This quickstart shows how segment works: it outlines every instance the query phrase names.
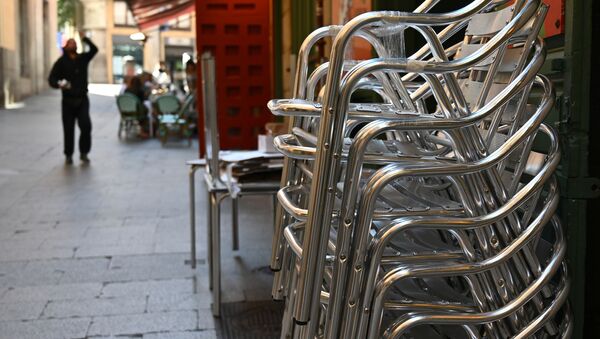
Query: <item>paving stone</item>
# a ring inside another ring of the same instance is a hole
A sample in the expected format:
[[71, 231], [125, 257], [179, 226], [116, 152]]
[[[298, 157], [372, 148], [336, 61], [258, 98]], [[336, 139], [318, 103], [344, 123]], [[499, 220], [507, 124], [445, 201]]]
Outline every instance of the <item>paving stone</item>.
[[75, 257], [79, 258], [90, 257], [101, 257], [117, 255], [128, 255], [145, 254], [149, 254], [153, 253], [153, 244], [140, 243], [142, 244], [127, 244], [105, 245], [91, 245], [83, 247], [77, 249], [75, 253]]
[[25, 231], [16, 233], [13, 238], [17, 241], [32, 241], [30, 242], [42, 241], [46, 239], [60, 239], [83, 238], [86, 231], [85, 227], [72, 226], [74, 227], [62, 228], [57, 228], [53, 227], [48, 229], [38, 229]]
[[23, 320], [31, 320], [39, 318], [43, 310], [47, 303], [46, 301], [37, 301], [27, 302], [17, 301], [19, 302], [0, 303], [0, 321]]
[[77, 299], [92, 298], [98, 296], [102, 289], [102, 284], [98, 283], [85, 283], [83, 284], [44, 285], [42, 286], [16, 287], [8, 290], [0, 300], [0, 302], [7, 303], [11, 302], [49, 300], [58, 300]]
[[3, 276], [16, 273], [21, 271], [31, 262], [29, 261], [15, 261], [11, 262], [0, 262], [0, 276]]
[[53, 238], [44, 240], [42, 244], [40, 245], [40, 249], [46, 249], [69, 248], [74, 249], [76, 248], [90, 246], [96, 246], [100, 245], [107, 246], [114, 244], [117, 240], [109, 238], [81, 238]]
[[42, 243], [44, 242], [44, 238], [22, 239], [18, 238], [19, 234], [16, 234], [8, 239], [0, 240], [0, 247], [4, 251], [11, 251], [18, 250], [22, 248], [28, 248], [35, 249], [39, 248]]
[[[102, 228], [106, 227], [110, 228], [115, 227], [119, 227], [124, 225], [124, 220], [121, 218], [107, 218], [111, 216], [104, 216], [90, 220], [87, 220], [85, 224], [87, 225], [88, 231], [91, 229], [98, 228]], [[97, 197], [95, 201], [98, 201]]]
[[23, 248], [12, 250], [6, 250], [0, 248], [0, 262], [11, 261], [35, 260], [46, 259], [68, 258], [72, 257], [74, 251], [72, 248], [50, 249], [42, 249], [38, 250], [34, 249]]
[[211, 294], [208, 289], [204, 289], [195, 294], [172, 294], [168, 293], [149, 295], [147, 307], [148, 312], [184, 310], [196, 310], [200, 308], [210, 308]]
[[174, 278], [192, 278], [195, 274], [192, 272], [181, 272], [179, 271], [173, 272], [166, 267], [163, 270], [159, 269], [152, 270], [143, 268], [121, 269], [111, 269], [94, 272], [90, 274], [70, 273], [66, 273], [60, 278], [60, 283], [98, 282], [105, 282], [109, 283], [120, 282], [169, 279]]
[[0, 276], [0, 286], [8, 288], [34, 286], [53, 285], [58, 283], [64, 272], [56, 271], [42, 271], [38, 272], [27, 270], [22, 271], [13, 273], [5, 276]]
[[195, 273], [185, 262], [187, 256], [179, 254], [165, 254], [161, 255], [123, 256], [112, 257], [90, 258], [79, 258], [63, 261], [64, 266], [56, 267], [65, 273], [60, 278], [60, 283], [101, 282], [120, 282], [142, 280], [154, 280], [176, 278], [189, 278], [193, 277]]
[[[179, 241], [164, 241], [156, 240], [154, 246], [154, 253], [160, 254], [165, 253], [185, 253], [189, 252], [190, 248], [190, 244], [189, 240]], [[199, 244], [204, 244], [205, 242], [197, 241], [197, 248], [203, 245]]]
[[178, 254], [170, 253], [170, 254], [134, 256], [117, 256], [113, 258], [110, 264], [111, 268], [130, 269], [137, 269], [141, 268], [154, 270], [155, 269], [168, 269], [172, 271], [176, 270], [180, 270], [184, 272], [193, 272], [190, 267], [191, 266], [185, 264], [185, 260], [189, 259], [189, 256], [184, 254]]
[[76, 338], [81, 338], [85, 337], [91, 320], [88, 318], [73, 318], [69, 319], [36, 320], [28, 321], [14, 321], [0, 322], [0, 339], [53, 339]]
[[101, 258], [73, 258], [52, 260], [36, 261], [32, 261], [28, 262], [25, 268], [26, 270], [36, 272], [44, 271], [61, 272], [65, 274], [71, 274], [75, 273], [80, 274], [91, 274], [94, 272], [105, 270], [109, 267], [111, 260], [110, 258], [103, 257]]
[[198, 321], [198, 328], [203, 330], [206, 329], [214, 329], [215, 327], [215, 318], [214, 318], [211, 310], [209, 309], [199, 309], [198, 311], [197, 309]]
[[88, 229], [86, 234], [84, 240], [92, 240], [96, 239], [105, 242], [115, 244], [125, 244], [125, 245], [133, 243], [151, 243], [153, 242], [155, 226], [120, 226], [108, 228], [110, 227]]
[[49, 302], [44, 311], [43, 317], [50, 318], [61, 318], [74, 317], [111, 315], [132, 314], [144, 313], [146, 306], [146, 296], [140, 296], [137, 297], [94, 298], [90, 299], [69, 300], [53, 301]]
[[[159, 219], [154, 216], [150, 218], [144, 216], [140, 217], [139, 216], [137, 217], [128, 217], [123, 220], [123, 226], [143, 226], [147, 227], [149, 226], [154, 227], [158, 226], [160, 219]], [[159, 190], [162, 188], [158, 187], [155, 189]]]
[[101, 335], [124, 335], [141, 334], [155, 332], [184, 331], [189, 330], [193, 330], [197, 328], [197, 313], [194, 311], [178, 311], [176, 312], [167, 312], [149, 313], [133, 315], [123, 315], [104, 317], [94, 317], [88, 332], [88, 336]]
[[[0, 286], [17, 287], [58, 284], [62, 277], [66, 274], [89, 275], [107, 268], [110, 260], [106, 258], [82, 259], [78, 259], [66, 258], [68, 259], [46, 260], [40, 260], [21, 262], [20, 269], [13, 271], [9, 274], [3, 276], [0, 272]], [[92, 282], [95, 280], [86, 280], [85, 282]], [[81, 281], [69, 281], [72, 282], [83, 282]]]
[[194, 289], [194, 283], [192, 279], [174, 279], [170, 280], [138, 281], [134, 282], [114, 283], [107, 284], [102, 290], [102, 297], [122, 296], [141, 295], [146, 295], [166, 293], [178, 294], [185, 293], [193, 293]]
[[163, 333], [157, 333], [145, 334], [142, 339], [216, 339], [217, 335], [215, 330], [205, 330], [203, 331], [177, 332]]
[[144, 337], [140, 335], [133, 336], [129, 336], [125, 335], [126, 336], [122, 336], [118, 335], [120, 336], [89, 336], [85, 338], [88, 339], [139, 339]]

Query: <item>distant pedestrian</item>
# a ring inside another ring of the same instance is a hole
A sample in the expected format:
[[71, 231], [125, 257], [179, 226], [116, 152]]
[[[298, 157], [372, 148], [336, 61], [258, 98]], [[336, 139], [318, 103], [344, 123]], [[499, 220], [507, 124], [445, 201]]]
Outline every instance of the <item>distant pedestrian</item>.
[[63, 48], [64, 53], [55, 63], [50, 73], [48, 80], [51, 87], [62, 89], [62, 118], [64, 137], [64, 153], [66, 157], [66, 164], [72, 164], [73, 162], [75, 122], [77, 121], [80, 131], [79, 145], [80, 159], [85, 163], [89, 162], [88, 154], [91, 148], [91, 132], [92, 126], [89, 111], [89, 100], [87, 95], [88, 89], [88, 64], [98, 51], [98, 48], [85, 36], [83, 32], [79, 32], [82, 41], [89, 46], [89, 51], [81, 54], [77, 54], [77, 42], [73, 39], [69, 39]]
[[194, 61], [192, 60], [188, 60], [186, 64], [185, 70], [186, 76], [185, 82], [186, 84], [186, 90], [187, 94], [190, 94], [195, 93], [196, 89], [196, 80], [197, 76], [196, 65]]

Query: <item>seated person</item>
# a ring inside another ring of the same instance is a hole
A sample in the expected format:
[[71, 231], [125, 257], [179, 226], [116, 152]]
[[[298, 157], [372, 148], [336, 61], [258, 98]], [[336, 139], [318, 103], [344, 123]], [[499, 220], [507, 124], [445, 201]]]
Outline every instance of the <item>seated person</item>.
[[139, 120], [139, 123], [142, 129], [141, 136], [146, 137], [148, 136], [148, 108], [144, 103], [147, 98], [141, 78], [139, 76], [135, 76], [130, 79], [124, 92], [132, 94], [139, 98], [140, 102], [143, 108], [143, 113]]
[[124, 93], [129, 86], [132, 78], [134, 77], [130, 76], [124, 76], [122, 84], [120, 89], [119, 92], [120, 95]]
[[155, 89], [156, 85], [153, 78], [152, 74], [148, 72], [144, 71], [139, 76], [142, 83], [142, 85], [144, 89], [146, 98], [149, 98], [152, 93], [152, 90]]

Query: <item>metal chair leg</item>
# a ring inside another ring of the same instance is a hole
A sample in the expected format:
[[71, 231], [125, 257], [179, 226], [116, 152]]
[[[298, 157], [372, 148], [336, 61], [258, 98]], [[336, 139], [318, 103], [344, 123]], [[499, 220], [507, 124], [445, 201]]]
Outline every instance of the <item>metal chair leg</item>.
[[273, 194], [272, 196], [273, 212], [273, 224], [274, 230], [277, 226], [277, 211], [276, 213], [277, 207], [277, 203], [278, 205], [277, 198], [277, 194]]
[[212, 214], [213, 223], [211, 223], [212, 233], [212, 257], [213, 275], [212, 273], [213, 287], [212, 292], [213, 296], [212, 311], [214, 317], [220, 317], [221, 291], [220, 253], [220, 203], [223, 197], [219, 197], [218, 193], [213, 193], [211, 196], [212, 199], [211, 204], [213, 209]]
[[217, 194], [207, 189], [207, 221], [206, 225], [207, 233], [207, 256], [208, 270], [209, 286], [209, 290], [213, 290], [213, 256], [212, 252], [213, 248], [212, 246], [213, 242], [212, 240], [213, 230], [213, 201], [216, 199], [212, 197]]
[[189, 171], [189, 188], [190, 210], [190, 245], [191, 255], [190, 260], [191, 268], [194, 269], [196, 268], [196, 234], [195, 211], [195, 173], [198, 167], [192, 164]]
[[238, 198], [236, 197], [231, 199], [232, 209], [232, 249], [235, 251], [239, 250], [239, 205]]

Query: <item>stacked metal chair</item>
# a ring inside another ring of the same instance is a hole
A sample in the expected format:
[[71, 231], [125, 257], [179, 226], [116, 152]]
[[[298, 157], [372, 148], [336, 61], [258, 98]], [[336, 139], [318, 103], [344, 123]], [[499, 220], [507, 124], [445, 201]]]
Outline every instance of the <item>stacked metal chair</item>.
[[[558, 201], [558, 188], [553, 175], [561, 157], [556, 132], [543, 122], [555, 102], [551, 81], [538, 74], [546, 56], [543, 41], [537, 38], [547, 9], [539, 0], [503, 1], [479, 0], [451, 13], [429, 14], [438, 1], [426, 1], [413, 12], [374, 12], [362, 14], [345, 25], [320, 28], [307, 37], [299, 52], [294, 98], [270, 101], [269, 107], [275, 115], [290, 116], [290, 133], [276, 138], [275, 145], [287, 157], [278, 198], [271, 268], [276, 272], [272, 297], [286, 301], [281, 338], [529, 338], [570, 337], [572, 322], [567, 303], [569, 280], [564, 259], [566, 247], [561, 225], [555, 214]], [[307, 56], [315, 42], [328, 37], [333, 39], [330, 60], [308, 75]], [[353, 37], [370, 42], [379, 58], [358, 62], [346, 58], [346, 47]], [[405, 54], [401, 36], [410, 28], [423, 36], [427, 45], [408, 58]], [[371, 103], [350, 103], [357, 89], [369, 91], [378, 99]], [[461, 43], [444, 47], [445, 40], [458, 34], [465, 37]], [[544, 152], [532, 146], [545, 142]], [[390, 46], [389, 40], [401, 41]]]

